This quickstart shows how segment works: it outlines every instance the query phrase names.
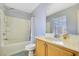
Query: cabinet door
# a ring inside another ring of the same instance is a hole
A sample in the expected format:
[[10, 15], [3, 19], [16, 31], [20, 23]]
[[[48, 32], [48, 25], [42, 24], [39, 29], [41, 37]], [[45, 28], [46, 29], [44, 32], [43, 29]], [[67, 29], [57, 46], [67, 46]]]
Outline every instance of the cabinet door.
[[63, 49], [53, 45], [54, 44], [51, 44], [47, 43], [47, 55], [50, 56], [72, 56], [73, 54]]
[[79, 56], [79, 53], [76, 53], [76, 56]]
[[35, 55], [38, 56], [45, 56], [45, 42], [41, 40], [37, 39], [36, 42], [36, 46]]

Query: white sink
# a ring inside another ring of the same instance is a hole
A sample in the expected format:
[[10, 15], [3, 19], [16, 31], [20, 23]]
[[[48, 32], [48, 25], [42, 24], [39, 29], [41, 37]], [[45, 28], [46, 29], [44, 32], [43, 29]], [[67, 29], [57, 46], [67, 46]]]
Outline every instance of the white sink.
[[60, 45], [64, 45], [63, 41], [57, 38], [53, 37], [45, 37], [46, 41], [52, 43], [53, 43]]
[[63, 41], [65, 46], [66, 46], [72, 49], [79, 50], [79, 35], [73, 35], [68, 38], [70, 39], [64, 40]]

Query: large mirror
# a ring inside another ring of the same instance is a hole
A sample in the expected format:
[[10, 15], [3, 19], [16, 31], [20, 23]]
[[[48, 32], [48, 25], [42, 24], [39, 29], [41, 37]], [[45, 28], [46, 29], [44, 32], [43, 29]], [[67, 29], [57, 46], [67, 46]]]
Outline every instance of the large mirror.
[[[79, 27], [77, 26], [77, 20], [78, 20], [78, 17], [77, 17], [77, 12], [79, 10], [79, 4], [72, 4], [70, 3], [70, 4], [58, 3], [56, 4], [54, 3], [54, 4], [51, 4], [51, 6], [53, 6], [52, 8], [50, 8], [47, 11], [50, 10], [50, 12], [49, 11], [47, 17], [46, 17], [46, 33], [54, 33], [54, 34], [58, 34], [59, 35], [60, 34], [68, 33], [68, 34], [78, 34], [78, 32], [77, 31], [78, 29], [77, 28]], [[59, 7], [60, 6], [60, 8], [57, 9], [57, 7]], [[67, 8], [64, 7], [68, 6]], [[61, 5], [64, 5], [61, 7]], [[58, 10], [58, 9], [61, 9], [61, 10]], [[54, 6], [56, 6], [54, 7]], [[53, 9], [53, 8], [55, 8]], [[69, 5], [69, 6], [68, 5]], [[71, 5], [71, 6], [70, 6]], [[56, 7], [56, 8], [55, 7]], [[52, 9], [52, 10], [51, 10]]]

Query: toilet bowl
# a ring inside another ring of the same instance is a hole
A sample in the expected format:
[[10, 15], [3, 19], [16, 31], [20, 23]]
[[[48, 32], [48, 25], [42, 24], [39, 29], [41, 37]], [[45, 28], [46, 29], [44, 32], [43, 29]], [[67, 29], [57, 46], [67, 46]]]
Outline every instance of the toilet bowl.
[[28, 51], [28, 56], [33, 56], [33, 51], [35, 48], [35, 44], [33, 43], [29, 43], [31, 44], [27, 44], [25, 47], [25, 50]]

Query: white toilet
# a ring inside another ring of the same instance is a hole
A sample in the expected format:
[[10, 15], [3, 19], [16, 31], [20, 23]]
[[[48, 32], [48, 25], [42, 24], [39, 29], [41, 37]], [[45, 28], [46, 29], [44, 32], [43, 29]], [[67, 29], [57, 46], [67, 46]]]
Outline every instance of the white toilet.
[[28, 51], [28, 56], [33, 56], [33, 51], [35, 48], [35, 44], [33, 43], [29, 43], [31, 44], [27, 44], [25, 47], [25, 50]]

